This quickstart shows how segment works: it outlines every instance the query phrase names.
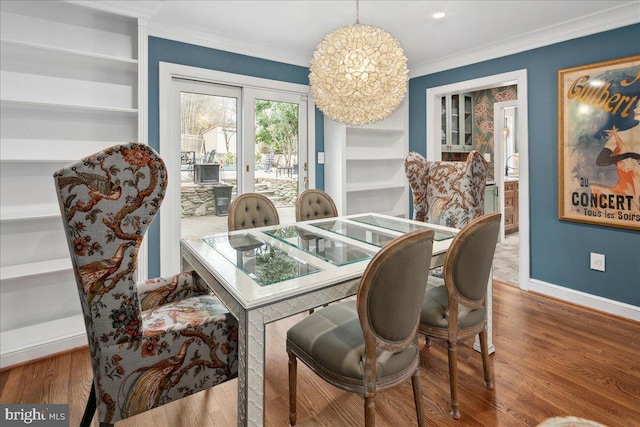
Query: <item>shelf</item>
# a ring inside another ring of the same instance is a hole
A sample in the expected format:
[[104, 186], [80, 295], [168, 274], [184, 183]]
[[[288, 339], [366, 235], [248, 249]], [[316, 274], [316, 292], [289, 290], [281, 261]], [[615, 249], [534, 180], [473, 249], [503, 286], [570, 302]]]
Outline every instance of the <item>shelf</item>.
[[21, 163], [59, 163], [62, 165], [73, 162], [122, 142], [110, 141], [69, 141], [49, 140], [27, 139], [16, 139], [2, 138], [2, 150], [0, 153], [0, 161], [8, 163], [12, 162]]
[[364, 156], [360, 157], [356, 156], [350, 156], [345, 160], [348, 162], [360, 162], [364, 161], [373, 162], [385, 162], [385, 163], [389, 162], [400, 161], [404, 162], [407, 157], [388, 157], [382, 158], [379, 156], [372, 157], [368, 156]]
[[[38, 62], [45, 60], [52, 60], [57, 62], [64, 61], [65, 63], [72, 62], [76, 64], [82, 64], [133, 72], [137, 72], [138, 64], [138, 60], [75, 50], [15, 41], [9, 40], [1, 40], [0, 45], [3, 55], [9, 55], [17, 57], [26, 56], [33, 58]], [[7, 59], [3, 56], [3, 60]]]
[[395, 184], [390, 184], [386, 182], [374, 183], [376, 182], [372, 182], [365, 184], [351, 185], [347, 185], [346, 191], [349, 193], [352, 192], [381, 192], [386, 191], [392, 189], [400, 189], [404, 191], [406, 186], [409, 184], [401, 184], [403, 185]]
[[376, 128], [354, 127], [347, 127], [346, 130], [347, 135], [353, 134], [374, 135], [386, 136], [395, 135], [401, 136], [405, 133], [403, 129], [389, 128]]
[[18, 110], [30, 110], [57, 111], [80, 112], [96, 112], [114, 114], [135, 115], [139, 114], [137, 109], [86, 105], [77, 105], [57, 103], [45, 103], [26, 101], [3, 99], [0, 102], [3, 108], [10, 108]]
[[2, 281], [28, 277], [45, 275], [53, 273], [68, 271], [72, 270], [72, 264], [70, 258], [62, 258], [60, 259], [54, 259], [43, 261], [24, 264], [0, 267], [0, 279]]
[[3, 206], [0, 212], [0, 221], [24, 221], [48, 219], [53, 219], [61, 217], [60, 209], [58, 205], [52, 204], [42, 204], [39, 205]]

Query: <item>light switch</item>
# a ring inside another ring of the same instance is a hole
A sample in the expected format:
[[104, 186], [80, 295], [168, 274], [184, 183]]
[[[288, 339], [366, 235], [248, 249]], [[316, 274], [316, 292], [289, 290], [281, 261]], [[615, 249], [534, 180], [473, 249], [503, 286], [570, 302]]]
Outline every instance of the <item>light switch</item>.
[[590, 268], [593, 270], [601, 271], [605, 272], [605, 255], [603, 254], [595, 253], [591, 252], [590, 255]]
[[489, 163], [491, 162], [491, 154], [489, 153], [485, 153], [484, 156], [485, 161]]
[[318, 155], [318, 164], [324, 164], [325, 162], [325, 153], [323, 152], [318, 152], [317, 157]]

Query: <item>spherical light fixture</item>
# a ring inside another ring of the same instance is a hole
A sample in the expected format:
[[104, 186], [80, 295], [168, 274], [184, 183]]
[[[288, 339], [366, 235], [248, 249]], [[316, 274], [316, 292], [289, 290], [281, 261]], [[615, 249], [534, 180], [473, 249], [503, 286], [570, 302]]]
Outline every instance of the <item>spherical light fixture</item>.
[[311, 61], [309, 80], [311, 93], [319, 109], [331, 119], [352, 126], [359, 126], [379, 121], [387, 117], [397, 109], [406, 93], [408, 77], [407, 59], [397, 39], [378, 27], [360, 24], [358, 17], [356, 24], [338, 29], [326, 35], [316, 48]]

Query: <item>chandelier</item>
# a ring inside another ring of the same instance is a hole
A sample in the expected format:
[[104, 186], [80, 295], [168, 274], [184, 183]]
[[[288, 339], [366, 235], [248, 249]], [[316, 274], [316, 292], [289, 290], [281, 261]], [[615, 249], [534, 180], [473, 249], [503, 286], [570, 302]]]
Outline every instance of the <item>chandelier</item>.
[[386, 118], [398, 108], [406, 92], [408, 76], [407, 59], [397, 39], [378, 27], [360, 24], [358, 1], [356, 0], [356, 24], [340, 28], [326, 35], [314, 51], [310, 67], [310, 91], [319, 109], [332, 120], [352, 126], [359, 126], [376, 122]]

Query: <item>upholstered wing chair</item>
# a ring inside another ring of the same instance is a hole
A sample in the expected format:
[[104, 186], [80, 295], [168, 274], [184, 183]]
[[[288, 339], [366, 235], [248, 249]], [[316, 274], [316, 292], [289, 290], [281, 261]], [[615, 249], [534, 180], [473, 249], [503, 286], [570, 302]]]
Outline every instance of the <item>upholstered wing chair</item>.
[[470, 152], [465, 162], [441, 161], [429, 161], [417, 152], [410, 152], [405, 161], [405, 171], [412, 190], [413, 197], [414, 219], [421, 221], [458, 228], [463, 228], [470, 220], [482, 215], [484, 207], [484, 193], [487, 176], [487, 165], [480, 153], [474, 150]]
[[167, 187], [167, 173], [164, 163], [153, 149], [143, 144], [131, 143], [115, 146], [56, 171], [54, 178], [86, 327], [94, 377], [90, 395], [81, 425], [90, 425], [97, 406], [98, 417], [101, 425], [110, 425], [120, 420], [210, 387], [237, 376], [237, 321], [193, 272], [184, 272], [170, 277], [154, 279], [140, 283], [136, 281], [137, 255], [145, 233], [161, 204]]

